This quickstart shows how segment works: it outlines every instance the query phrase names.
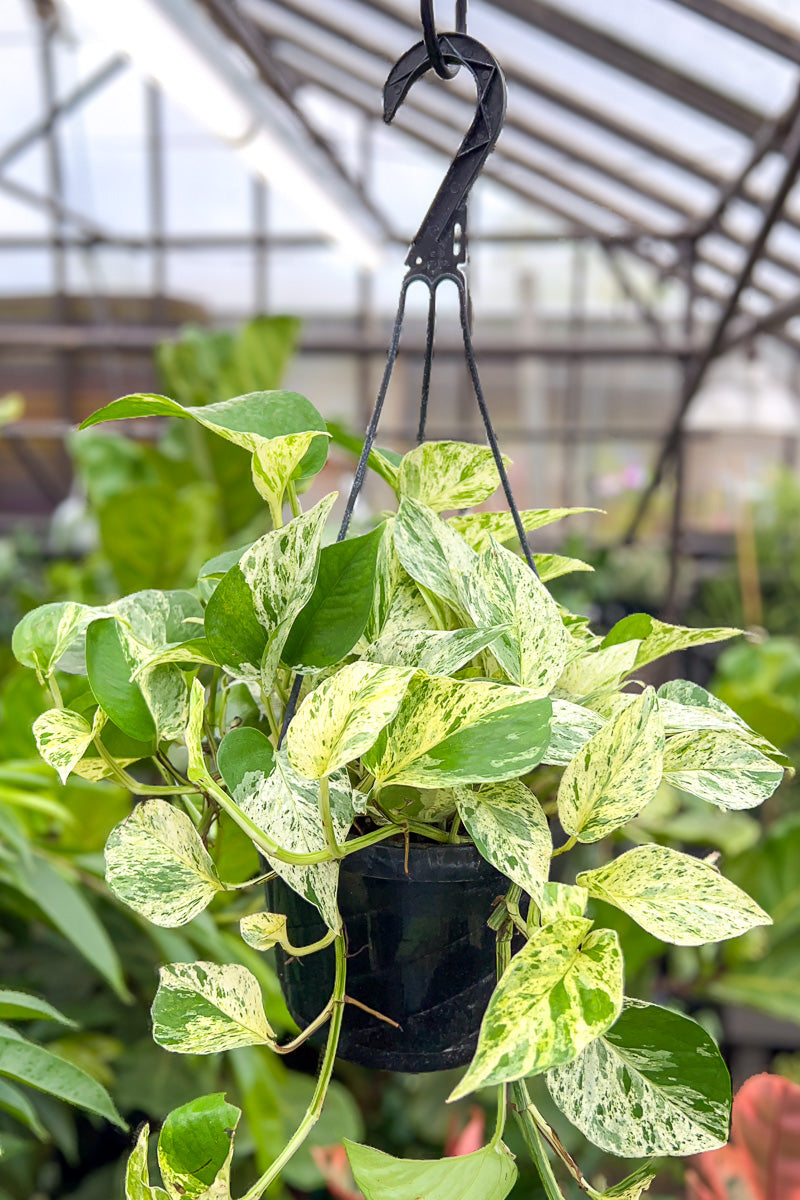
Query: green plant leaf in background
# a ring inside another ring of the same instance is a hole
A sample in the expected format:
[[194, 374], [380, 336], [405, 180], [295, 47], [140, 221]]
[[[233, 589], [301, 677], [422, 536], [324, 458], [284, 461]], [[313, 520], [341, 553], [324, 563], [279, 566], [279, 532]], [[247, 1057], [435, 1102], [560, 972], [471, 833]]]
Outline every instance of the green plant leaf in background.
[[478, 792], [462, 787], [455, 788], [458, 814], [483, 857], [539, 903], [547, 878], [552, 850], [552, 843], [547, 819], [537, 799], [521, 780], [483, 785]]
[[646, 930], [663, 941], [679, 945], [700, 945], [737, 936], [756, 926], [771, 924], [771, 918], [743, 891], [724, 877], [710, 864], [665, 846], [643, 845], [629, 851], [602, 867], [578, 874], [577, 883], [587, 888], [592, 897], [606, 901], [625, 912]]
[[334, 543], [321, 549], [317, 577], [313, 592], [302, 610], [295, 619], [282, 652], [283, 661], [298, 671], [313, 672], [332, 666], [349, 654], [364, 631], [373, 604], [377, 557], [386, 527], [380, 525], [366, 535]]
[[[501, 512], [483, 512], [461, 515], [451, 518], [449, 523], [469, 544], [474, 550], [481, 552], [488, 548], [491, 539], [504, 543], [517, 539], [517, 532], [513, 517], [509, 510]], [[591, 512], [595, 513], [603, 510], [588, 508], [556, 508], [546, 509], [522, 510], [519, 515], [524, 529], [528, 532], [541, 528], [569, 516]]]
[[241, 1115], [240, 1109], [226, 1102], [224, 1093], [217, 1093], [200, 1097], [172, 1111], [165, 1120], [158, 1140], [158, 1162], [163, 1182], [170, 1196], [185, 1197], [189, 1200], [227, 1200], [230, 1194], [230, 1170], [235, 1134]]
[[209, 1054], [244, 1046], [272, 1044], [275, 1037], [265, 1015], [262, 995], [257, 979], [247, 968], [238, 964], [219, 964], [207, 962], [174, 963], [161, 968], [159, 986], [152, 1006], [153, 1036], [157, 1044], [170, 1051], [188, 1054]]
[[218, 744], [217, 759], [220, 773], [229, 792], [233, 795], [243, 782], [248, 774], [254, 773], [263, 778], [271, 774], [275, 766], [274, 749], [269, 739], [259, 730], [245, 725], [231, 729]]
[[83, 1070], [65, 1059], [3, 1027], [0, 1031], [0, 1075], [4, 1076], [100, 1116], [123, 1129], [127, 1128], [105, 1088]]
[[629, 1000], [615, 1026], [590, 1044], [577, 1059], [548, 1073], [546, 1081], [552, 1098], [564, 1114], [591, 1142], [608, 1152], [625, 1157], [671, 1154], [684, 1156], [719, 1147], [727, 1142], [731, 1107], [730, 1077], [715, 1042], [703, 1028], [682, 1015], [660, 1007]]
[[783, 780], [783, 769], [737, 735], [726, 731], [706, 730], [674, 735], [667, 739], [664, 751], [664, 778], [675, 786], [723, 809], [741, 810], [756, 807], [771, 795]]
[[5, 1079], [0, 1077], [0, 1109], [29, 1129], [39, 1140], [44, 1141], [48, 1136], [47, 1131], [37, 1114], [36, 1110], [25, 1092], [11, 1084]]
[[93, 622], [88, 628], [86, 642], [86, 660], [89, 683], [99, 705], [122, 731], [138, 741], [146, 743], [154, 741], [156, 734], [156, 726], [139, 684], [132, 679], [132, 668], [125, 656], [116, 619], [103, 618]]
[[6, 988], [0, 988], [0, 1020], [4, 1021], [13, 1020], [48, 1020], [76, 1028], [76, 1023], [65, 1016], [45, 1000], [37, 996]]
[[106, 879], [112, 891], [134, 910], [158, 926], [173, 927], [184, 925], [205, 909], [216, 894], [223, 889], [215, 866], [190, 818], [183, 812], [160, 798], [138, 803], [130, 816], [112, 831], [105, 848]]
[[[403, 457], [398, 474], [398, 495], [416, 500], [436, 512], [473, 506], [487, 500], [500, 486], [500, 479], [492, 452], [489, 448], [468, 443], [449, 441], [425, 441]], [[510, 459], [504, 458], [505, 467], [510, 466]]]
[[460, 783], [495, 782], [520, 776], [542, 761], [549, 739], [550, 702], [523, 688], [481, 681], [461, 681], [443, 677], [430, 677], [420, 674], [413, 677], [395, 718], [384, 730], [363, 760], [382, 787], [390, 782], [426, 788], [445, 787]]
[[407, 1160], [394, 1158], [378, 1150], [346, 1140], [345, 1144], [354, 1177], [366, 1200], [450, 1200], [505, 1200], [516, 1182], [517, 1172], [513, 1157], [503, 1144], [487, 1146], [471, 1154], [434, 1161]]
[[676, 651], [729, 639], [740, 635], [742, 631], [734, 628], [722, 628], [696, 629], [664, 623], [647, 614], [638, 613], [630, 615], [617, 622], [606, 636], [602, 645], [608, 647], [633, 640], [641, 641], [633, 668], [640, 667]]
[[359, 757], [372, 747], [379, 733], [396, 714], [406, 692], [413, 670], [382, 666], [376, 663], [358, 661], [344, 667], [322, 683], [303, 700], [288, 729], [286, 742], [289, 760], [295, 770], [308, 779], [320, 779]]
[[483, 1086], [512, 1081], [549, 1070], [576, 1057], [591, 1042], [611, 1027], [622, 1009], [623, 961], [617, 934], [610, 930], [591, 931], [592, 922], [584, 919], [565, 919], [540, 928], [514, 957], [492, 995], [481, 1026], [477, 1049], [466, 1074], [448, 1098], [454, 1101]]
[[565, 769], [558, 790], [559, 819], [567, 833], [582, 842], [595, 842], [636, 816], [654, 796], [661, 782], [664, 738], [662, 721], [653, 689], [649, 688], [589, 740]]

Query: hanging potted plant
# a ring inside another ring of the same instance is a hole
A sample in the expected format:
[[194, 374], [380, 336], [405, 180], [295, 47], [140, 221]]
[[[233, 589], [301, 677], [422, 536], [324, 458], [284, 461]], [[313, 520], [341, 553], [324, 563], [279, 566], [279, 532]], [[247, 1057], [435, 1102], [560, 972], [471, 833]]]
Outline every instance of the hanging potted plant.
[[[157, 925], [178, 928], [229, 887], [213, 861], [220, 828], [232, 821], [244, 832], [268, 863], [268, 907], [241, 920], [243, 941], [261, 951], [277, 947], [283, 985], [302, 1032], [282, 1046], [268, 1024], [256, 978], [242, 965], [207, 962], [165, 965], [153, 1006], [154, 1038], [169, 1051], [199, 1055], [256, 1043], [284, 1053], [311, 1036], [325, 1040], [322, 1068], [312, 1104], [285, 1150], [246, 1195], [261, 1197], [319, 1116], [337, 1053], [359, 1062], [421, 1070], [469, 1063], [452, 1100], [491, 1085], [499, 1096], [496, 1130], [482, 1151], [437, 1163], [403, 1162], [362, 1146], [347, 1147], [356, 1180], [366, 1197], [451, 1197], [502, 1200], [513, 1186], [517, 1168], [502, 1141], [508, 1091], [550, 1198], [560, 1195], [542, 1138], [591, 1196], [594, 1191], [528, 1097], [526, 1078], [541, 1075], [557, 1108], [597, 1146], [626, 1158], [700, 1153], [725, 1143], [731, 1085], [710, 1035], [682, 1014], [624, 996], [622, 951], [616, 934], [585, 915], [592, 899], [614, 905], [664, 941], [690, 946], [738, 935], [770, 918], [710, 863], [653, 843], [620, 851], [625, 825], [651, 801], [664, 780], [725, 810], [755, 807], [782, 781], [780, 755], [701, 687], [678, 680], [655, 690], [636, 682], [640, 667], [673, 650], [730, 637], [733, 629], [693, 630], [629, 616], [602, 639], [551, 598], [546, 581], [583, 565], [556, 555], [536, 555], [537, 576], [507, 543], [516, 532], [509, 512], [463, 511], [488, 500], [501, 482], [489, 448], [453, 442], [426, 442], [401, 458], [374, 450], [370, 463], [397, 492], [397, 511], [360, 536], [324, 543], [333, 494], [304, 511], [297, 492], [325, 463], [328, 436], [318, 412], [300, 396], [262, 392], [195, 409], [147, 394], [116, 400], [85, 424], [160, 413], [193, 420], [251, 451], [254, 482], [269, 507], [273, 528], [253, 544], [205, 564], [194, 591], [143, 591], [97, 609], [69, 602], [36, 609], [14, 631], [13, 651], [51, 690], [54, 705], [33, 726], [42, 755], [65, 779], [70, 772], [123, 782], [140, 800], [106, 845], [107, 882], [117, 896]], [[231, 1141], [239, 1110], [208, 1096], [162, 1132], [161, 1166], [168, 1195], [228, 1196]], [[164, 1196], [147, 1181], [145, 1129], [128, 1166], [128, 1197]], [[193, 1175], [180, 1136], [190, 1126], [202, 1141], [204, 1171]], [[575, 872], [569, 856], [605, 840], [604, 865]], [[61, 670], [84, 674], [89, 687], [65, 706], [58, 682]], [[609, 1196], [638, 1197], [654, 1173], [644, 1166]], [[520, 513], [525, 529], [534, 531], [575, 509]], [[550, 880], [553, 859], [560, 858], [560, 883]]]

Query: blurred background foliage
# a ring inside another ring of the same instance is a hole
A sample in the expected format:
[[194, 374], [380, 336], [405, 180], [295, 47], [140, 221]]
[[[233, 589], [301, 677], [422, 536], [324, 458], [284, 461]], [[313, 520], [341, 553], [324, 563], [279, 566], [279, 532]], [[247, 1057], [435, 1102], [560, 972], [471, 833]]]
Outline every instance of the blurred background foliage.
[[[109, 831], [130, 810], [130, 797], [111, 784], [71, 779], [64, 788], [38, 757], [30, 724], [50, 703], [31, 672], [17, 670], [8, 648], [12, 626], [31, 606], [66, 597], [95, 605], [122, 591], [193, 586], [199, 564], [218, 551], [251, 540], [267, 528], [266, 508], [252, 486], [247, 453], [188, 422], [164, 422], [155, 442], [107, 431], [73, 435], [69, 445], [79, 484], [55, 514], [44, 549], [21, 534], [0, 541], [0, 941], [6, 983], [55, 1003], [77, 1028], [35, 1020], [25, 1032], [105, 1086], [131, 1129], [144, 1120], [158, 1124], [171, 1109], [203, 1093], [222, 1091], [244, 1111], [236, 1169], [240, 1188], [271, 1161], [308, 1102], [317, 1061], [307, 1046], [287, 1063], [256, 1047], [200, 1060], [167, 1054], [151, 1042], [149, 1016], [158, 965], [165, 961], [245, 961], [261, 981], [271, 1022], [278, 1031], [292, 1028], [267, 957], [249, 950], [233, 932], [249, 900], [227, 893], [181, 931], [157, 929], [120, 905], [104, 886], [102, 850]], [[726, 1013], [741, 1005], [758, 1016], [794, 1023], [800, 1010], [800, 813], [796, 812], [797, 784], [790, 776], [761, 813], [722, 813], [668, 787], [622, 835], [724, 856], [726, 873], [774, 915], [774, 925], [721, 945], [698, 950], [665, 946], [610, 907], [599, 914], [624, 940], [629, 993], [679, 1007], [707, 1024], [737, 1065]], [[793, 636], [800, 583], [800, 485], [783, 475], [751, 512], [762, 629], [719, 652], [717, 646], [674, 663], [672, 671], [707, 686], [792, 758], [800, 748], [800, 641]], [[0, 1200], [107, 1200], [122, 1193], [122, 1161], [130, 1135], [42, 1093], [27, 1088], [28, 1120], [9, 1111], [0, 1091]], [[426, 1157], [439, 1153], [469, 1118], [468, 1106], [444, 1106], [453, 1075], [393, 1076], [340, 1064], [336, 1084], [309, 1147], [363, 1138], [395, 1154]], [[294, 319], [261, 317], [234, 335], [188, 329], [178, 343], [160, 346], [157, 359], [163, 390], [184, 404], [202, 405], [279, 384], [299, 330]], [[654, 547], [592, 550], [570, 538], [560, 550], [593, 560], [596, 573], [556, 583], [557, 598], [605, 629], [630, 611], [658, 612], [669, 574], [665, 554]], [[686, 604], [693, 624], [743, 624], [741, 561], [732, 561], [694, 585]], [[273, 1196], [327, 1196], [320, 1170], [307, 1146], [292, 1162]], [[762, 1062], [800, 1079], [800, 1029], [762, 1039]], [[250, 845], [232, 825], [224, 830], [224, 876], [243, 881], [258, 870]], [[603, 1155], [558, 1122], [568, 1148], [595, 1181], [604, 1176]], [[657, 1181], [655, 1195], [682, 1196], [680, 1169], [673, 1166]], [[542, 1194], [522, 1155], [519, 1194], [533, 1200]], [[580, 867], [596, 865], [597, 847], [586, 846]], [[66, 674], [58, 679], [67, 700], [76, 680]], [[537, 1104], [549, 1112], [547, 1095], [537, 1087]]]

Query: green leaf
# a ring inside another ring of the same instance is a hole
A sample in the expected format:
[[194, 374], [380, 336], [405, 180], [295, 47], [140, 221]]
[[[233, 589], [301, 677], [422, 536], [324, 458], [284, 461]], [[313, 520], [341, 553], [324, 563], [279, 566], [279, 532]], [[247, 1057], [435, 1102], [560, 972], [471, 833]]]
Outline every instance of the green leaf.
[[783, 769], [735, 734], [724, 731], [707, 730], [674, 735], [667, 740], [664, 751], [664, 778], [673, 785], [721, 808], [738, 810], [753, 808], [772, 795], [783, 779]]
[[379, 733], [396, 714], [414, 671], [358, 661], [343, 668], [316, 687], [303, 701], [289, 726], [286, 739], [289, 760], [293, 768], [306, 778], [319, 779], [355, 760], [373, 746]]
[[633, 640], [641, 641], [633, 667], [641, 667], [672, 652], [728, 639], [740, 635], [742, 631], [734, 628], [722, 628], [696, 629], [667, 624], [647, 614], [631, 614], [614, 625], [603, 641], [602, 646], [608, 647]]
[[665, 846], [644, 845], [627, 852], [604, 866], [578, 875], [577, 882], [588, 889], [590, 895], [611, 904], [625, 912], [646, 930], [663, 941], [679, 945], [700, 945], [737, 936], [756, 926], [771, 924], [771, 918], [745, 892], [727, 880], [710, 864]]
[[258, 980], [247, 968], [238, 964], [221, 964], [202, 962], [174, 963], [160, 968], [160, 983], [152, 1006], [153, 1036], [157, 1044], [170, 1051], [191, 1054], [209, 1054], [238, 1047], [274, 1043], [274, 1034], [267, 1020]]
[[622, 1009], [623, 957], [616, 933], [610, 930], [591, 931], [592, 922], [584, 919], [563, 919], [535, 931], [529, 942], [515, 955], [491, 996], [481, 1027], [477, 1049], [466, 1074], [448, 1098], [454, 1101], [483, 1086], [513, 1081], [570, 1061], [612, 1025]]
[[558, 681], [558, 689], [581, 700], [599, 691], [616, 687], [625, 675], [633, 670], [640, 644], [635, 640], [603, 648], [591, 648], [584, 654], [569, 663]]
[[467, 1155], [435, 1161], [406, 1160], [394, 1158], [378, 1150], [344, 1139], [355, 1181], [367, 1200], [429, 1200], [505, 1200], [516, 1182], [517, 1170], [512, 1156], [504, 1145], [489, 1146]]
[[87, 674], [92, 691], [99, 705], [123, 732], [141, 742], [152, 742], [156, 736], [156, 726], [139, 684], [132, 680], [132, 669], [124, 653], [117, 623], [112, 617], [94, 621], [87, 631], [86, 646]]
[[[480, 512], [451, 518], [449, 524], [462, 535], [474, 550], [481, 552], [488, 548], [491, 539], [504, 543], [518, 538], [516, 527], [511, 512]], [[601, 512], [602, 510], [591, 508], [558, 508], [548, 509], [521, 510], [520, 515], [523, 527], [527, 532], [544, 527], [567, 516], [591, 512]]]
[[664, 739], [663, 726], [654, 691], [650, 687], [589, 740], [565, 769], [558, 791], [558, 815], [566, 832], [583, 843], [596, 841], [615, 830], [638, 814], [653, 797], [661, 783]]
[[[269, 777], [262, 779], [250, 774], [235, 792], [234, 799], [245, 814], [284, 849], [296, 853], [318, 852], [327, 846], [319, 808], [319, 784], [296, 773], [288, 760], [286, 749], [282, 748], [275, 756], [275, 769]], [[338, 931], [341, 923], [336, 902], [339, 863], [331, 861], [306, 866], [282, 863], [276, 859], [268, 859], [271, 867], [299, 894], [317, 907], [330, 928]], [[346, 769], [332, 773], [329, 779], [329, 794], [333, 824], [338, 843], [344, 843], [356, 813], [354, 798]]]
[[547, 554], [543, 553], [533, 555], [539, 580], [543, 583], [573, 573], [590, 573], [594, 571], [594, 567], [580, 559], [554, 554]]
[[[401, 455], [394, 451], [373, 447], [370, 452], [368, 459], [368, 465], [391, 487], [396, 490], [397, 486], [398, 470], [402, 460]], [[349, 451], [358, 458], [363, 451], [364, 439], [348, 432], [343, 425], [335, 421], [327, 421], [327, 428], [334, 443]]]
[[596, 1200], [639, 1200], [643, 1193], [648, 1190], [651, 1183], [656, 1177], [658, 1173], [658, 1168], [647, 1162], [615, 1186], [603, 1192]]
[[0, 987], [0, 1020], [51, 1020], [77, 1029], [76, 1023], [65, 1016], [46, 1001], [37, 996], [18, 991]]
[[[273, 438], [312, 430], [327, 434], [325, 423], [314, 407], [305, 397], [293, 392], [277, 390], [273, 391], [257, 391], [212, 404], [185, 407], [166, 397], [154, 394], [134, 394], [115, 400], [93, 414], [80, 425], [81, 430], [105, 422], [153, 415], [175, 417], [195, 420], [219, 436], [253, 453]], [[315, 440], [302, 462], [302, 479], [310, 478], [323, 468], [327, 454], [327, 447], [323, 438]]]
[[566, 766], [578, 753], [583, 747], [605, 724], [603, 718], [588, 708], [554, 696], [551, 700], [553, 707], [553, 717], [551, 723], [551, 738], [543, 762], [550, 765]]
[[540, 762], [548, 746], [551, 703], [528, 690], [498, 683], [453, 680], [443, 676], [429, 677], [420, 673], [412, 679], [398, 713], [363, 760], [382, 787], [390, 781], [428, 789], [460, 783], [496, 782], [521, 776]]
[[430, 509], [412, 499], [403, 498], [394, 525], [394, 545], [401, 564], [411, 578], [460, 611], [463, 577], [476, 569], [478, 557], [465, 541], [443, 520]]
[[587, 1047], [579, 1058], [548, 1073], [546, 1082], [552, 1098], [564, 1114], [591, 1142], [608, 1152], [624, 1157], [668, 1154], [683, 1156], [717, 1148], [727, 1142], [731, 1101], [730, 1078], [717, 1046], [701, 1026], [676, 1012], [630, 999], [615, 1026]]
[[373, 603], [377, 557], [384, 534], [384, 526], [379, 526], [368, 534], [332, 544], [321, 549], [317, 579], [313, 593], [294, 621], [283, 650], [282, 659], [296, 670], [306, 672], [319, 671], [340, 661], [351, 651], [364, 631]]
[[64, 654], [102, 610], [71, 602], [55, 602], [38, 607], [25, 615], [16, 626], [12, 635], [12, 650], [16, 658], [22, 665], [35, 669], [40, 679], [44, 680], [51, 674]]
[[204, 910], [216, 894], [223, 889], [215, 867], [190, 818], [183, 812], [161, 799], [153, 799], [138, 804], [128, 818], [112, 830], [105, 847], [106, 879], [111, 890], [129, 906], [156, 925], [170, 927], [182, 926]]
[[549, 692], [564, 669], [568, 647], [568, 636], [555, 602], [527, 565], [518, 555], [494, 542], [480, 557], [475, 567], [462, 581], [461, 590], [463, 602], [475, 624], [486, 627], [508, 624], [511, 631], [499, 636], [492, 646], [492, 652], [510, 681], [534, 690], [542, 696]]
[[79, 1067], [18, 1035], [0, 1031], [0, 1074], [104, 1118], [123, 1129], [127, 1128], [105, 1088]]
[[491, 645], [498, 635], [506, 630], [507, 626], [499, 626], [491, 629], [459, 629], [441, 632], [427, 629], [415, 629], [384, 634], [366, 649], [363, 656], [366, 660], [393, 666], [418, 668], [430, 675], [452, 675], [468, 663], [479, 653]]
[[[437, 512], [453, 509], [472, 507], [488, 499], [500, 486], [500, 479], [492, 452], [489, 448], [468, 443], [449, 441], [426, 441], [405, 455], [401, 462], [398, 477], [398, 492], [401, 497], [409, 497]], [[510, 466], [510, 459], [504, 457], [505, 466]]]
[[217, 759], [220, 773], [228, 791], [232, 794], [239, 788], [248, 774], [254, 773], [263, 778], [271, 774], [274, 769], [274, 751], [271, 741], [259, 730], [245, 725], [229, 730], [218, 746]]
[[37, 1138], [44, 1141], [47, 1137], [47, 1133], [27, 1095], [1, 1077], [0, 1079], [0, 1110], [4, 1111], [31, 1130]]
[[306, 513], [255, 542], [223, 578], [209, 600], [205, 617], [206, 636], [216, 659], [233, 670], [260, 678], [265, 690], [271, 688], [285, 642], [296, 618], [312, 595], [317, 575], [320, 545], [325, 522], [336, 497], [334, 492]]
[[105, 929], [79, 888], [71, 884], [57, 871], [37, 855], [25, 867], [20, 866], [19, 883], [27, 896], [33, 901], [52, 924], [104, 978], [120, 998], [126, 1001], [130, 1000], [130, 994], [125, 984], [120, 959]]
[[82, 758], [105, 722], [105, 714], [101, 708], [96, 709], [92, 725], [81, 715], [68, 709], [56, 708], [42, 713], [34, 722], [32, 728], [40, 754], [47, 763], [56, 770], [63, 785]]
[[254, 486], [269, 506], [273, 524], [278, 529], [283, 523], [283, 506], [284, 494], [291, 479], [295, 477], [299, 465], [314, 439], [321, 435], [309, 431], [302, 433], [290, 434], [271, 439], [255, 450], [252, 460], [252, 474]]
[[462, 787], [454, 789], [459, 814], [481, 855], [505, 876], [517, 884], [538, 903], [547, 879], [552, 851], [552, 843], [547, 819], [536, 797], [519, 779], [484, 785], [478, 792]]
[[149, 1178], [148, 1157], [149, 1125], [144, 1125], [140, 1131], [134, 1148], [127, 1161], [125, 1181], [125, 1200], [171, 1200], [162, 1188], [150, 1185]]
[[588, 893], [585, 887], [554, 882], [547, 882], [544, 886], [541, 899], [537, 901], [540, 908], [541, 922], [543, 926], [562, 919], [583, 918], [588, 902]]
[[195, 1200], [227, 1200], [230, 1194], [230, 1170], [235, 1134], [241, 1115], [241, 1110], [226, 1102], [223, 1092], [198, 1098], [170, 1112], [163, 1125], [158, 1141], [158, 1160], [162, 1179], [170, 1195]]

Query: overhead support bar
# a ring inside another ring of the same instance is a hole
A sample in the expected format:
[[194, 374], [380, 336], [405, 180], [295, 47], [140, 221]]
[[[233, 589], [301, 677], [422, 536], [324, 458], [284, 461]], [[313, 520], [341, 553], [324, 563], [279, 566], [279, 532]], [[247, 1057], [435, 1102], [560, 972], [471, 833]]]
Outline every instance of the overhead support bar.
[[791, 62], [800, 65], [800, 40], [796, 28], [765, 9], [756, 12], [752, 4], [744, 3], [739, 0], [672, 0], [687, 9], [725, 28]]

